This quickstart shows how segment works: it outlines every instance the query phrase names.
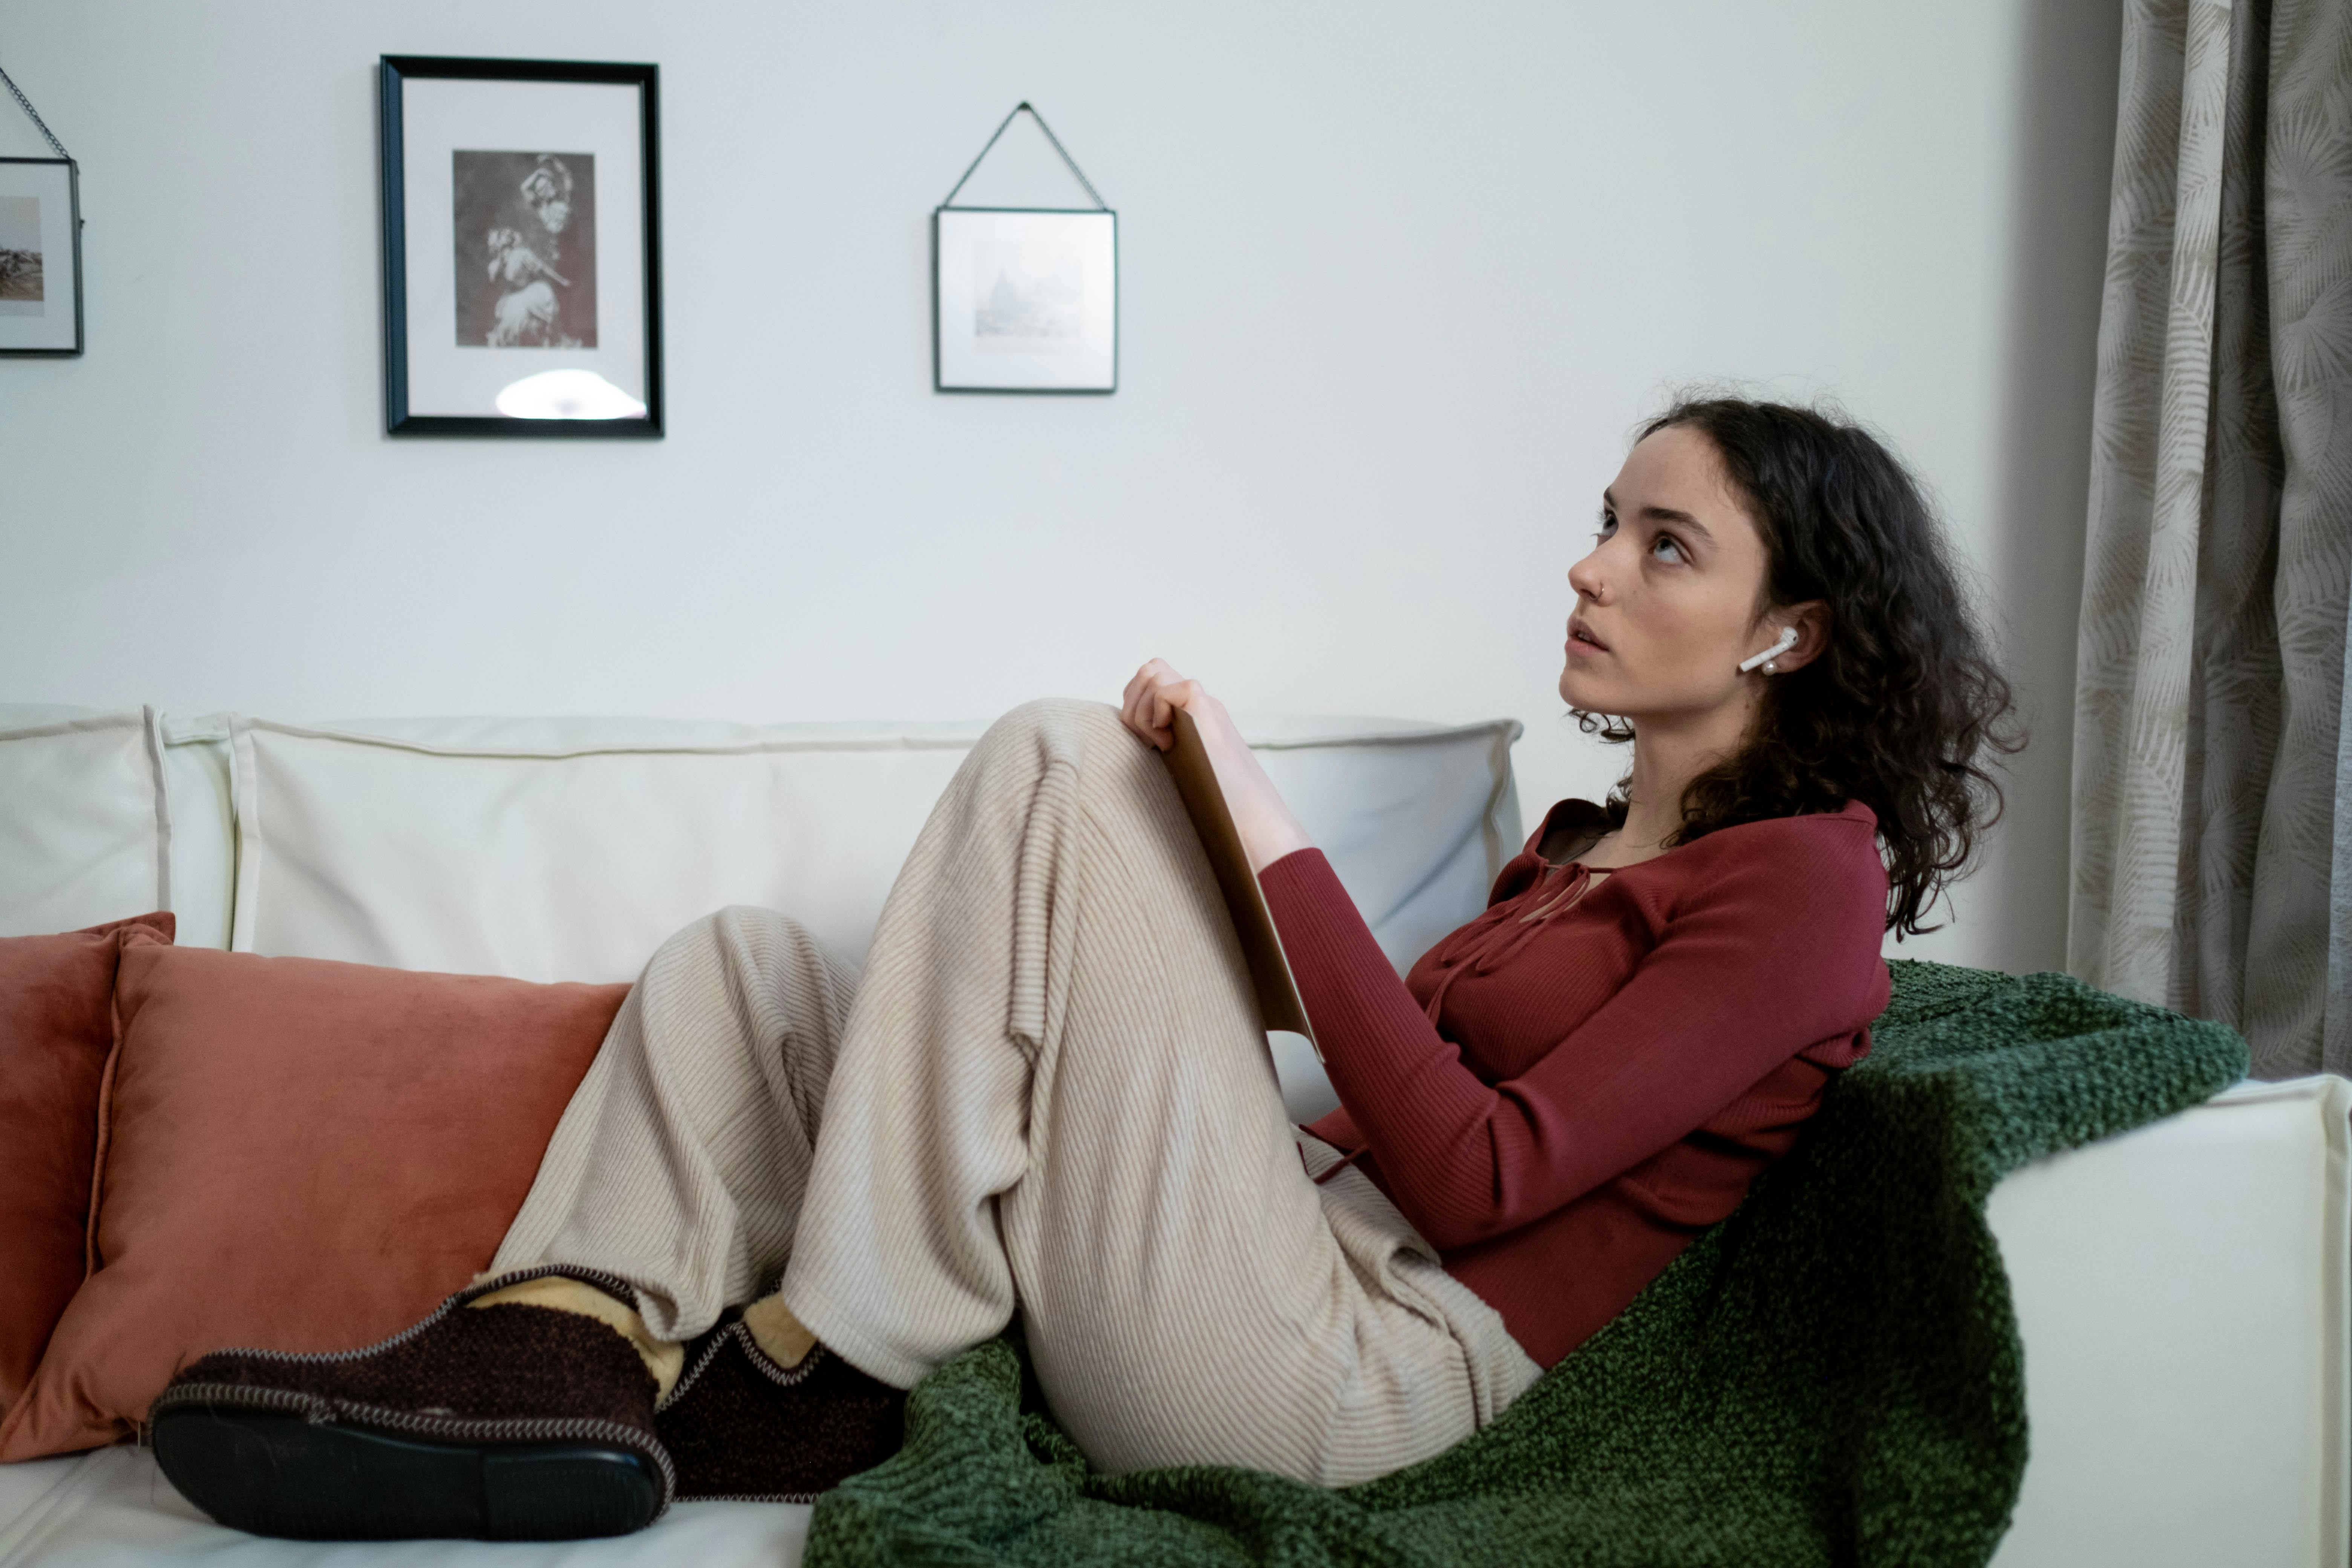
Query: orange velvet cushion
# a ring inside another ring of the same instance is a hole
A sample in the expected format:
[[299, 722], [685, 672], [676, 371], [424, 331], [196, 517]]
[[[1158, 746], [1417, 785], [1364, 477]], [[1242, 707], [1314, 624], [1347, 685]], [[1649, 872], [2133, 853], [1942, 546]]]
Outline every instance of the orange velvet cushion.
[[175, 926], [173, 915], [159, 912], [68, 934], [0, 939], [0, 1415], [5, 1415], [26, 1387], [60, 1313], [84, 1279], [103, 1070], [115, 1044], [112, 1003], [119, 955], [126, 942], [171, 942]]
[[121, 1042], [111, 1079], [95, 1236], [97, 1267], [62, 1313], [29, 1388], [0, 1424], [0, 1461], [103, 1445], [126, 1433], [180, 1366], [209, 1350], [243, 1346], [304, 1352], [357, 1348], [400, 1331], [486, 1267], [532, 1181], [545, 1144], [628, 987], [540, 984], [191, 949], [136, 945], [124, 950], [116, 985]]

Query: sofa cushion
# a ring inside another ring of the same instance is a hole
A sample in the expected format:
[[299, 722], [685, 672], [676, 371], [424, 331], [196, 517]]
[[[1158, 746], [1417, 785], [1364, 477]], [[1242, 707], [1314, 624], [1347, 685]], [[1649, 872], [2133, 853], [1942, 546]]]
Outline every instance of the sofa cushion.
[[160, 912], [62, 935], [0, 938], [0, 1149], [7, 1152], [0, 1162], [0, 1415], [5, 1415], [28, 1384], [58, 1319], [86, 1276], [91, 1194], [105, 1068], [116, 1042], [112, 1005], [119, 956], [126, 944], [172, 942], [173, 916]]
[[162, 783], [157, 718], [152, 710], [55, 717], [17, 709], [0, 713], [0, 936], [37, 935], [86, 927], [135, 910], [170, 908], [170, 824]]
[[170, 823], [169, 863], [172, 906], [179, 920], [176, 945], [226, 948], [228, 944], [234, 883], [233, 781], [230, 776], [229, 715], [217, 713], [191, 718], [167, 714], [159, 716], [163, 781]]
[[[320, 729], [241, 719], [233, 724], [238, 878], [232, 945], [241, 951], [523, 977], [629, 981], [669, 932], [718, 907], [741, 902], [786, 910], [845, 958], [861, 956], [902, 858], [982, 725], [761, 727], [652, 721], [554, 720], [382, 721]], [[1445, 729], [1386, 720], [1247, 724], [1267, 772], [1326, 851], [1390, 956], [1402, 967], [1441, 933], [1475, 914], [1498, 865], [1519, 847], [1508, 756], [1515, 721]]]
[[546, 1142], [625, 993], [625, 988], [422, 973], [152, 945], [126, 946], [116, 984], [120, 1042], [109, 1088], [95, 1231], [96, 1268], [64, 1310], [29, 1387], [0, 1424], [0, 1461], [101, 1445], [126, 1432], [177, 1368], [204, 1352], [236, 1345], [304, 1352], [355, 1348], [398, 1331], [486, 1266], [529, 1188]]

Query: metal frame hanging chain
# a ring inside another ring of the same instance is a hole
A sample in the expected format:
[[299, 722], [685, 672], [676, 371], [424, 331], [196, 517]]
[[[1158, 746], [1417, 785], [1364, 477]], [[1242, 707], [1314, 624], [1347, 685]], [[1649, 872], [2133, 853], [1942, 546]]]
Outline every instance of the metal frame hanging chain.
[[69, 163], [73, 161], [70, 155], [34, 107], [22, 90], [6, 73], [4, 68], [0, 68], [0, 84], [4, 84], [20, 107], [60, 158]]
[[1108, 212], [1111, 210], [1039, 113], [1027, 100], [1023, 100], [1008, 114], [940, 205], [942, 209], [952, 208], [956, 196], [975, 173], [1015, 118], [1025, 112], [1032, 117], [1069, 171], [1095, 202], [1097, 210]]

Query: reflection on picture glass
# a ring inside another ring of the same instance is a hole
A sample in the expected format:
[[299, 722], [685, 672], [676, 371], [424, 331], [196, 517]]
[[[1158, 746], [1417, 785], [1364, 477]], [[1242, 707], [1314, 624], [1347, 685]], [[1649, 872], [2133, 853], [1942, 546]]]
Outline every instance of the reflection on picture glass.
[[36, 195], [0, 196], [0, 300], [37, 303], [45, 300], [45, 284], [41, 237], [41, 198]]
[[1077, 352], [1084, 346], [1084, 257], [1078, 247], [1041, 242], [982, 241], [975, 246], [975, 347], [982, 352], [1036, 353]]
[[456, 342], [458, 346], [582, 348], [597, 347], [593, 155], [589, 153], [456, 150], [453, 153], [453, 194]]

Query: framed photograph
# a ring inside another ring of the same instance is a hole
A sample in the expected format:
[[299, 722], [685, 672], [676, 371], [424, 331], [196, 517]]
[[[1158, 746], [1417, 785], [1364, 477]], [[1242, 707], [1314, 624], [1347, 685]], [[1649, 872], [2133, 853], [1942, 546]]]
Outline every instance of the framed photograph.
[[982, 208], [945, 205], [934, 210], [934, 387], [940, 392], [1108, 394], [1117, 391], [1118, 342], [1117, 215], [1111, 210]]
[[658, 437], [663, 434], [656, 66], [385, 55], [379, 68], [386, 429], [394, 436]]
[[73, 356], [84, 353], [78, 167], [68, 159], [0, 158], [0, 355]]

